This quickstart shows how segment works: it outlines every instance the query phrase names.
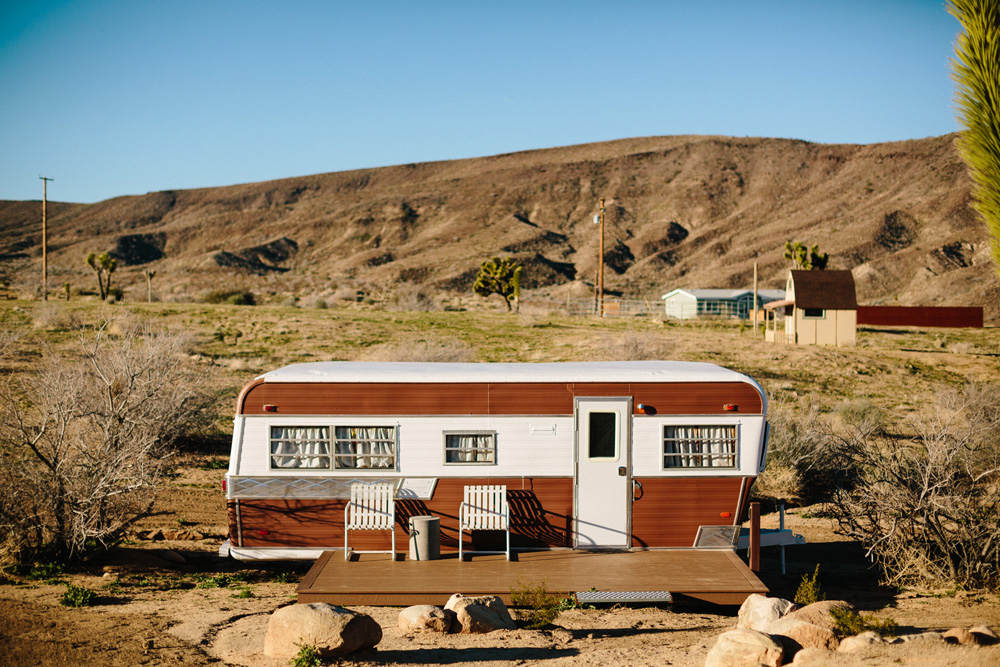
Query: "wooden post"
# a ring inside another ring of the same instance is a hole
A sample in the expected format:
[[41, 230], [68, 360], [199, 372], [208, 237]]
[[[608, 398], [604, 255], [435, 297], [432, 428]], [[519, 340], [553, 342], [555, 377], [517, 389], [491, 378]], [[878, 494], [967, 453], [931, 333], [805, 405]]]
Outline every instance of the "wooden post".
[[758, 263], [755, 259], [754, 265], [753, 294], [753, 331], [755, 334], [757, 330], [758, 310]]
[[603, 301], [604, 287], [604, 253], [605, 221], [605, 198], [600, 198], [600, 235], [599, 258], [599, 286], [598, 307], [599, 317], [604, 317]]
[[42, 295], [43, 301], [47, 301], [47, 205], [47, 182], [54, 179], [41, 176], [39, 177], [43, 182], [42, 219]]
[[760, 568], [760, 502], [752, 502], [750, 506], [750, 522], [751, 520], [750, 533], [749, 566], [752, 571], [758, 572]]

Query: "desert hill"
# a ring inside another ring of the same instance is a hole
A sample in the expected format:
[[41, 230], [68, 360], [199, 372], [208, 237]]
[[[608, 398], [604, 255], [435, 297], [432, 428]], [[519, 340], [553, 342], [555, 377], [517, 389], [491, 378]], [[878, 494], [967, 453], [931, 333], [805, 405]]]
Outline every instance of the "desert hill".
[[[676, 136], [630, 139], [477, 158], [332, 173], [225, 187], [170, 191], [120, 197], [88, 205], [49, 202], [49, 288], [60, 293], [65, 282], [78, 289], [93, 290], [93, 275], [83, 261], [87, 253], [109, 251], [120, 260], [115, 280], [129, 299], [145, 299], [144, 269], [156, 271], [154, 290], [165, 300], [195, 299], [207, 290], [223, 287], [252, 290], [263, 298], [337, 298], [414, 283], [433, 295], [468, 295], [480, 262], [494, 255], [512, 255], [525, 265], [524, 300], [592, 295], [598, 256], [598, 231], [593, 222], [599, 198], [606, 197], [606, 288], [626, 296], [654, 298], [673, 288], [751, 287], [754, 260], [759, 262], [762, 287], [783, 287], [788, 262], [782, 256], [786, 239], [814, 243], [831, 255], [830, 267], [854, 270], [862, 304], [983, 305], [989, 322], [999, 319], [1000, 288], [988, 253], [986, 231], [970, 207], [970, 181], [954, 147], [954, 134], [941, 137], [871, 145], [828, 145], [783, 139]], [[36, 294], [40, 281], [40, 203], [0, 201], [0, 271], [14, 294]]]

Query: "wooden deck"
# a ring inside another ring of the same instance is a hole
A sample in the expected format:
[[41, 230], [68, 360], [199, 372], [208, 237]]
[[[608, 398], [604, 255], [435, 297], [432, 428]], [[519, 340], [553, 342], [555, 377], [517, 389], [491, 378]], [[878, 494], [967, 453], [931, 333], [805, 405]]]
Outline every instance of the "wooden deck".
[[469, 595], [497, 595], [510, 605], [510, 591], [519, 587], [522, 581], [535, 586], [545, 581], [548, 592], [567, 597], [576, 592], [594, 589], [601, 592], [668, 591], [676, 601], [694, 600], [725, 605], [741, 604], [751, 593], [767, 594], [767, 588], [732, 550], [671, 550], [618, 552], [594, 552], [567, 550], [521, 552], [509, 563], [503, 555], [475, 556], [461, 563], [455, 555], [445, 554], [441, 560], [428, 561], [390, 560], [387, 554], [363, 554], [346, 563], [341, 551], [326, 551], [314, 564], [297, 589], [299, 603], [324, 602], [341, 605], [370, 605], [403, 606], [418, 604], [443, 605], [454, 592]]

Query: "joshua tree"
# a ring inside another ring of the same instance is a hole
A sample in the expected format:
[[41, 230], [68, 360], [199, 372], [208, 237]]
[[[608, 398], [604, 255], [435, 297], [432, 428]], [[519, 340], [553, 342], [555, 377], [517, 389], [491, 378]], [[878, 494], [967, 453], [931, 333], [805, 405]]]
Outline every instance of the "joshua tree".
[[156, 271], [146, 269], [142, 272], [147, 281], [147, 300], [150, 304], [152, 301], [152, 297], [151, 286], [152, 278], [156, 276]]
[[784, 258], [791, 260], [794, 264], [796, 269], [809, 270], [825, 270], [829, 257], [828, 253], [819, 253], [817, 244], [808, 247], [798, 241], [787, 241], [785, 245], [785, 251]]
[[968, 167], [973, 183], [973, 206], [982, 217], [991, 236], [992, 254], [997, 269], [1000, 274], [1000, 73], [1000, 3], [996, 0], [950, 0], [946, 8], [960, 23], [962, 30], [957, 39], [955, 57], [952, 61], [953, 79], [956, 84], [956, 103], [958, 110], [958, 120], [963, 129], [958, 138], [958, 151]]
[[92, 269], [96, 273], [99, 286], [100, 297], [102, 301], [107, 299], [110, 293], [111, 275], [117, 268], [117, 261], [106, 253], [97, 256], [93, 253], [89, 253], [86, 258], [86, 262]]
[[512, 258], [493, 258], [483, 263], [475, 280], [473, 287], [474, 292], [483, 297], [488, 297], [495, 292], [503, 298], [509, 312], [512, 302], [518, 302], [520, 283], [523, 267], [515, 263]]

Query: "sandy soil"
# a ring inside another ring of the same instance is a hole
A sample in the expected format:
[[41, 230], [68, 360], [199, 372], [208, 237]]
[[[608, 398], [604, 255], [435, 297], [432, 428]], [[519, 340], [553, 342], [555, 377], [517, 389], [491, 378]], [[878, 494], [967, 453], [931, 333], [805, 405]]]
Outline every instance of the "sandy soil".
[[[289, 663], [261, 655], [268, 616], [274, 609], [294, 602], [294, 589], [309, 564], [248, 567], [216, 556], [226, 521], [219, 501], [222, 471], [201, 469], [206, 459], [195, 461], [171, 482], [159, 503], [159, 514], [146, 520], [138, 529], [188, 530], [201, 534], [203, 539], [166, 541], [138, 539], [60, 579], [98, 591], [97, 605], [76, 610], [58, 603], [66, 584], [13, 578], [0, 585], [0, 665], [201, 665], [218, 664], [272, 667]], [[399, 608], [357, 607], [380, 622], [385, 636], [376, 649], [356, 654], [342, 665], [442, 665], [505, 667], [542, 663], [553, 667], [601, 665], [675, 665], [700, 667], [718, 635], [736, 623], [736, 608], [677, 607], [641, 608], [620, 607], [564, 611], [550, 629], [505, 631], [480, 636], [404, 635], [396, 627]], [[858, 545], [842, 540], [816, 507], [790, 511], [786, 526], [806, 536], [809, 544], [787, 548], [787, 575], [781, 575], [778, 550], [764, 551], [761, 576], [774, 595], [792, 598], [801, 576], [820, 564], [819, 583], [830, 598], [846, 599], [861, 609], [896, 619], [905, 634], [984, 624], [1000, 629], [1000, 595], [988, 593], [894, 591], [879, 586]], [[826, 665], [1000, 665], [1000, 646], [983, 648], [924, 643], [876, 648], [860, 654], [831, 656]], [[763, 526], [777, 526], [777, 514], [765, 515]], [[236, 597], [248, 589], [253, 597]]]

